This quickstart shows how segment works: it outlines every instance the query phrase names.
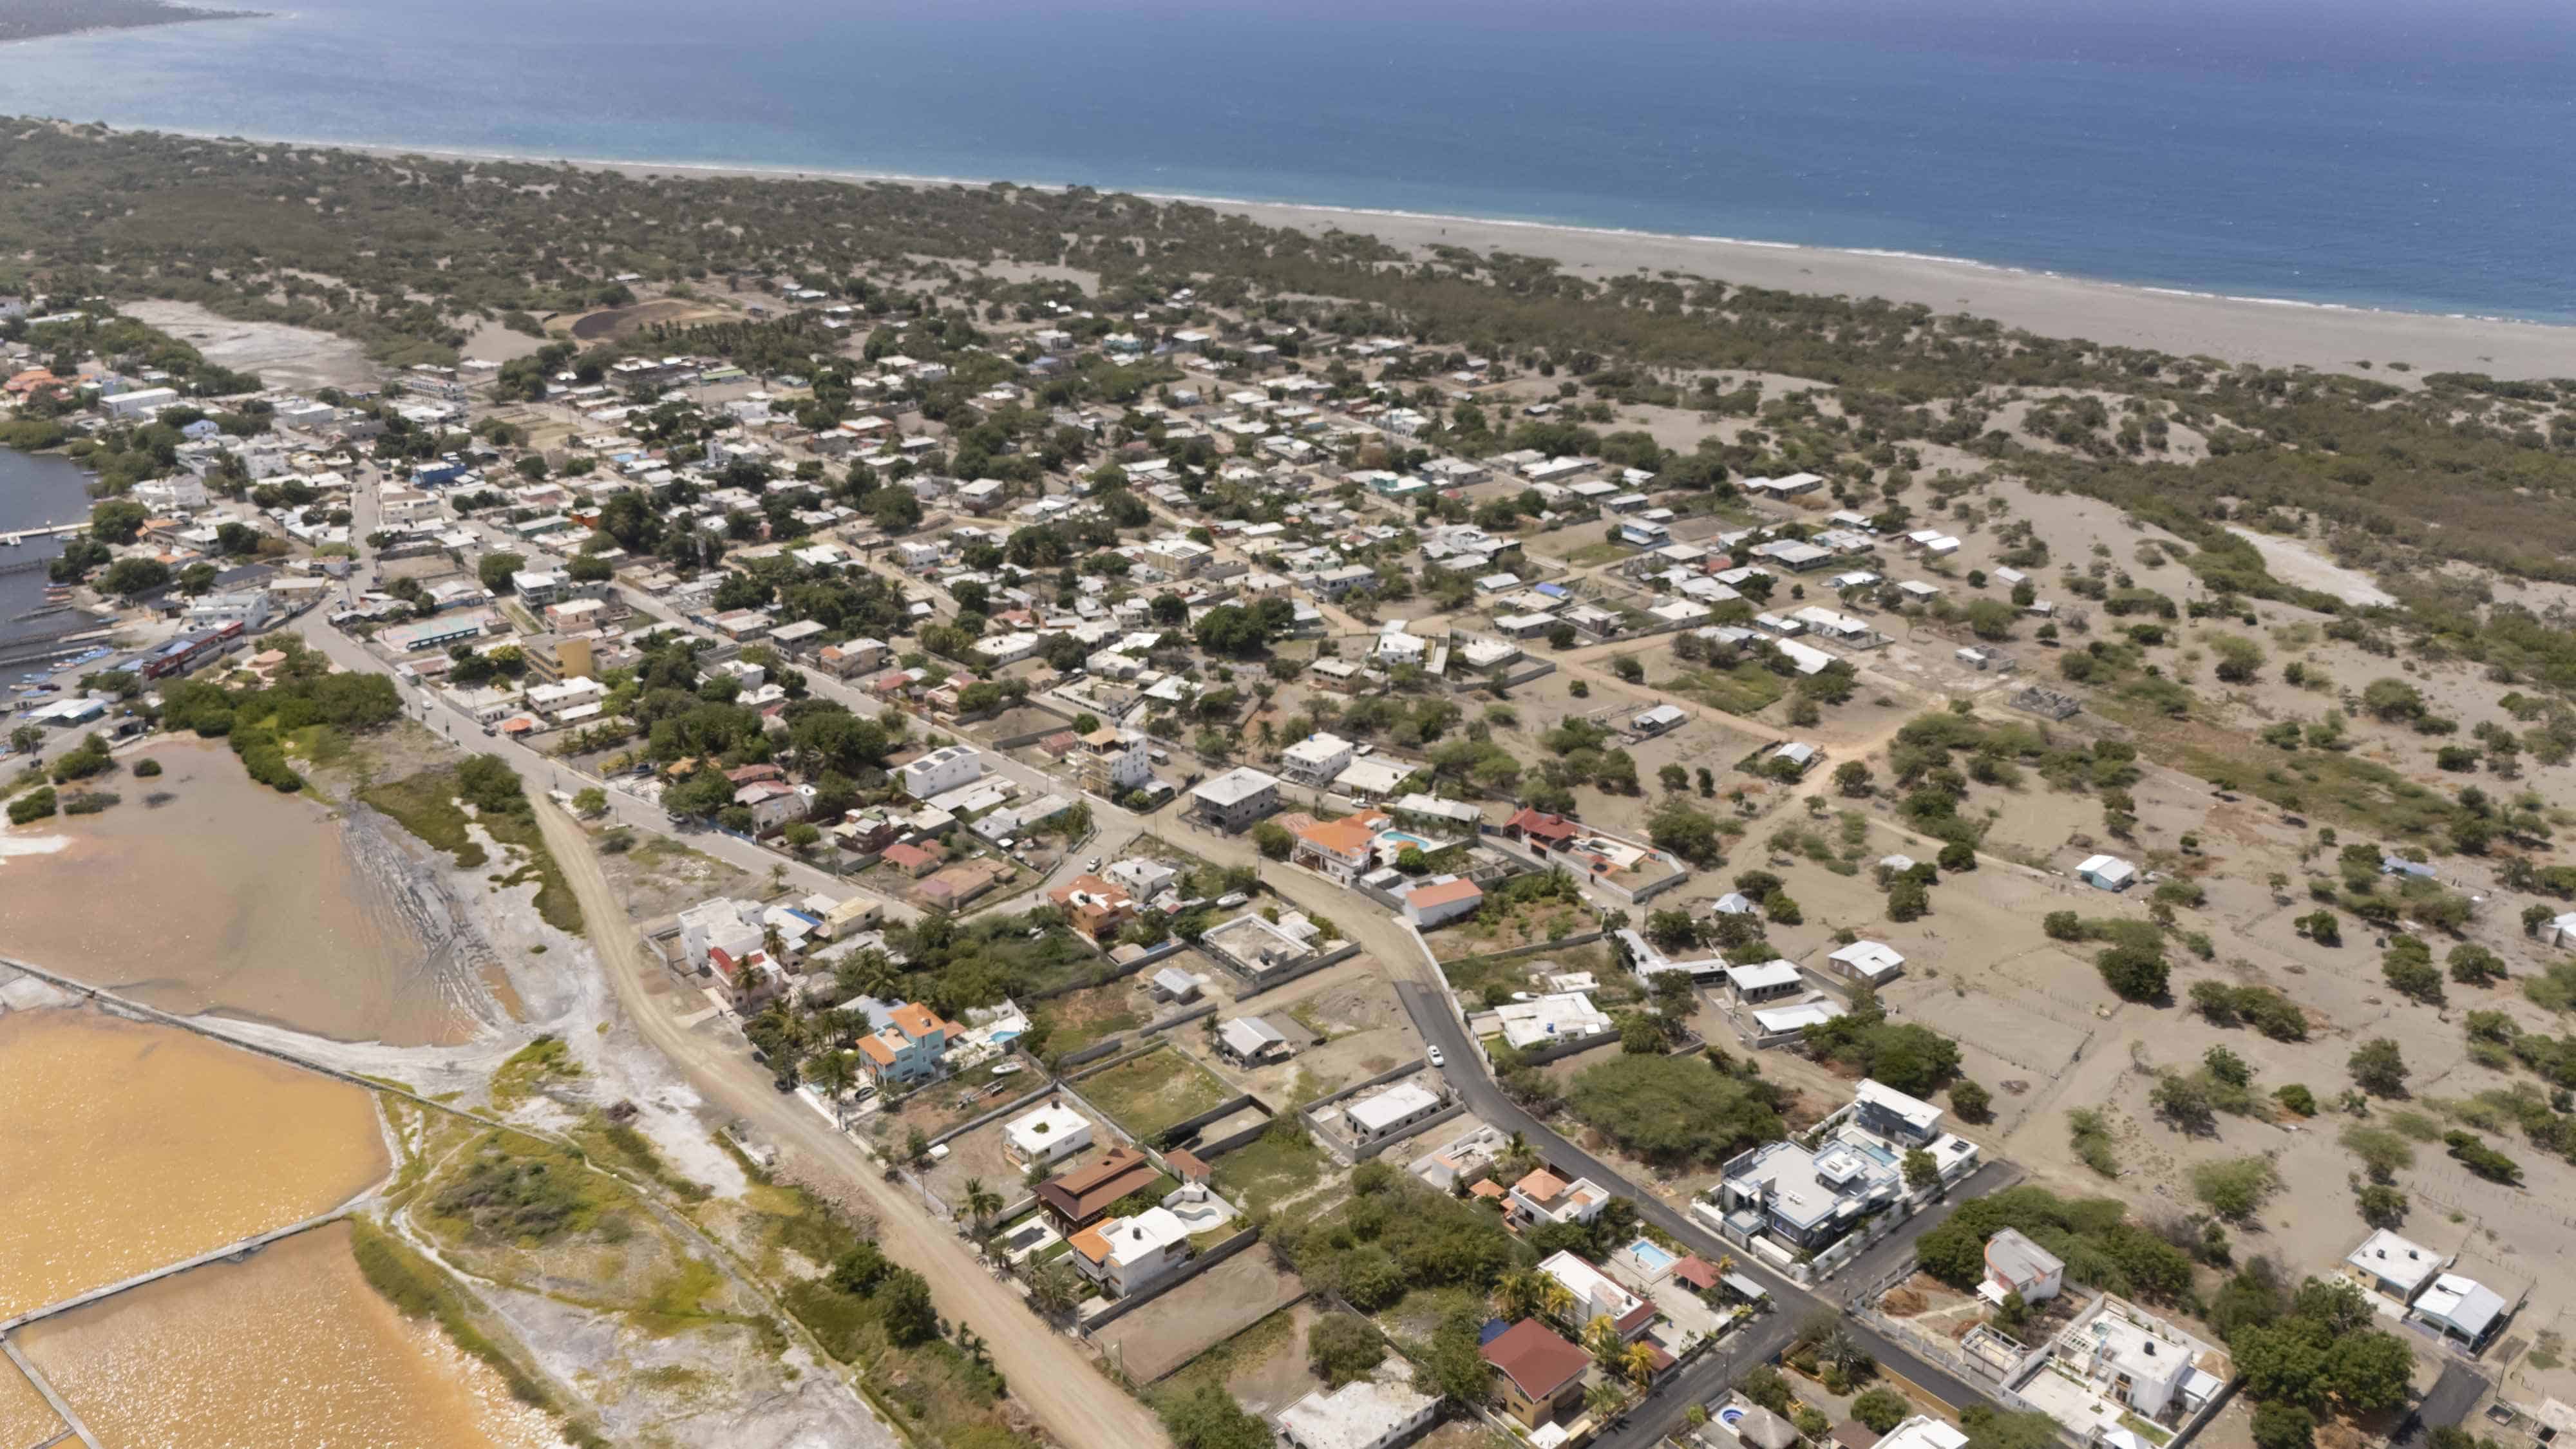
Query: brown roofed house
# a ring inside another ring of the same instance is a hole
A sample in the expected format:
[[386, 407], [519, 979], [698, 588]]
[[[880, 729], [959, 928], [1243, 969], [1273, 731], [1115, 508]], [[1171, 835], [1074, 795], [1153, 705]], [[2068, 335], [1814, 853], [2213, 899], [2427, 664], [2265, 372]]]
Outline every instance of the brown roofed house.
[[1129, 1145], [1111, 1149], [1090, 1165], [1042, 1182], [1035, 1191], [1038, 1199], [1066, 1230], [1086, 1227], [1100, 1219], [1122, 1198], [1152, 1185], [1161, 1175], [1141, 1151]]
[[1583, 1379], [1592, 1359], [1586, 1352], [1532, 1319], [1523, 1319], [1483, 1346], [1482, 1355], [1495, 1371], [1497, 1396], [1504, 1410], [1524, 1425], [1533, 1429], [1579, 1411], [1583, 1401]]

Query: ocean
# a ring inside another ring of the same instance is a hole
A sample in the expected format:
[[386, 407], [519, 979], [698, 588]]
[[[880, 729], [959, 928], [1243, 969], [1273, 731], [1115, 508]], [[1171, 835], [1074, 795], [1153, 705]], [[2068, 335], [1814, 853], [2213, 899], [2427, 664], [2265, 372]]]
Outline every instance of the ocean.
[[2116, 282], [2371, 307], [2576, 322], [2576, 9], [2554, 0], [1938, 0], [1417, 0], [1393, 5], [957, 0], [930, 6], [847, 0], [277, 0], [294, 8], [270, 18], [37, 40], [0, 52], [0, 111], [227, 134], [544, 156], [788, 167], [1089, 185], [1161, 193], [1479, 216], [1953, 257]]
[[[92, 503], [85, 490], [89, 475], [76, 464], [60, 455], [31, 455], [0, 448], [0, 536], [10, 529], [77, 521], [86, 516]], [[28, 539], [16, 547], [0, 546], [0, 654], [15, 653], [6, 647], [13, 641], [54, 632], [68, 619], [65, 615], [26, 616], [44, 610], [48, 576], [43, 566], [61, 552], [58, 538]], [[33, 666], [11, 666], [4, 677], [10, 680]]]

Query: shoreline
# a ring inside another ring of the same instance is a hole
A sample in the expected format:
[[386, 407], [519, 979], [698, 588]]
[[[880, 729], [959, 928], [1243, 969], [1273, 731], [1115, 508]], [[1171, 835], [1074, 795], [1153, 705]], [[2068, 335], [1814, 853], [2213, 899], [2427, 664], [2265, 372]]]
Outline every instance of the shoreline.
[[[2040, 335], [2241, 363], [2360, 373], [2403, 384], [2410, 374], [2387, 365], [2404, 362], [2414, 372], [2463, 371], [2513, 379], [2576, 375], [2576, 325], [2519, 318], [2393, 309], [2112, 281], [1947, 256], [1378, 208], [1269, 201], [1093, 187], [1156, 202], [1200, 206], [1289, 230], [1363, 232], [1418, 253], [1435, 244], [1551, 257], [1576, 274], [1596, 279], [1636, 271], [1682, 271], [1739, 286], [1831, 296], [1874, 297], [1981, 317]], [[724, 162], [645, 161], [291, 138], [234, 136], [251, 144], [342, 150], [384, 157], [562, 166], [644, 178], [785, 180], [929, 187], [984, 187], [998, 179]], [[1000, 180], [1032, 190], [1065, 191], [1073, 183]], [[225, 140], [212, 133], [170, 130], [163, 134]]]

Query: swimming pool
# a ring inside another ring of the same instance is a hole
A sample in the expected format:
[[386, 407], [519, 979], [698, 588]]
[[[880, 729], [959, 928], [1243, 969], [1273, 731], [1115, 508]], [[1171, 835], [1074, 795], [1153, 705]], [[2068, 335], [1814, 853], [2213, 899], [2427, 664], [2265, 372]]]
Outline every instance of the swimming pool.
[[1629, 1246], [1628, 1252], [1648, 1273], [1660, 1275], [1669, 1270], [1677, 1260], [1673, 1254], [1650, 1239], [1640, 1238]]
[[1399, 852], [1408, 846], [1429, 852], [1434, 847], [1432, 842], [1415, 834], [1400, 830], [1391, 829], [1379, 832], [1374, 841], [1380, 848], [1391, 848]]

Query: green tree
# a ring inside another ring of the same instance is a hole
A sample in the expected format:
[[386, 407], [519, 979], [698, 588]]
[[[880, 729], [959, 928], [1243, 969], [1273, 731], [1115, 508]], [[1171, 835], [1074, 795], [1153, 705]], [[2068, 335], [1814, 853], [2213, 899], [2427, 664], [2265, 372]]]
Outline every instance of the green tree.
[[1351, 1314], [1331, 1313], [1318, 1318], [1308, 1331], [1309, 1368], [1332, 1389], [1367, 1377], [1382, 1363], [1387, 1351], [1383, 1339], [1372, 1326]]
[[483, 589], [494, 595], [508, 594], [514, 591], [513, 574], [526, 568], [527, 562], [524, 556], [516, 552], [497, 551], [484, 554], [477, 562], [477, 579]]
[[110, 564], [97, 585], [102, 592], [130, 600], [140, 595], [165, 586], [171, 581], [172, 575], [168, 566], [156, 558], [135, 555], [121, 558]]
[[2391, 1039], [2383, 1037], [2369, 1040], [2350, 1054], [2347, 1063], [2349, 1073], [2356, 1084], [2371, 1094], [2384, 1097], [2401, 1097], [2406, 1089], [2408, 1071], [2397, 1043]]

